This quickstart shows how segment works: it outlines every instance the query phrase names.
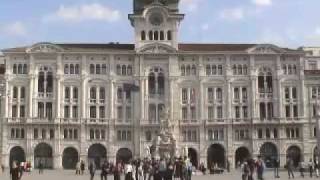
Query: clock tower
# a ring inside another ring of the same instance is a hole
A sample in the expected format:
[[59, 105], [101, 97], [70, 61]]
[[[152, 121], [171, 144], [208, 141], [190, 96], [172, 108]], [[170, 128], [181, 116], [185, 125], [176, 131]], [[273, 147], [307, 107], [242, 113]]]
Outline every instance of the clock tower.
[[179, 0], [134, 0], [133, 14], [129, 14], [129, 20], [131, 21], [131, 25], [134, 27], [135, 41], [135, 48], [138, 52], [142, 49], [147, 46], [157, 45], [161, 45], [173, 48], [173, 49], [178, 50], [178, 35], [180, 23], [184, 19], [184, 14], [180, 14], [178, 6], [179, 4]]

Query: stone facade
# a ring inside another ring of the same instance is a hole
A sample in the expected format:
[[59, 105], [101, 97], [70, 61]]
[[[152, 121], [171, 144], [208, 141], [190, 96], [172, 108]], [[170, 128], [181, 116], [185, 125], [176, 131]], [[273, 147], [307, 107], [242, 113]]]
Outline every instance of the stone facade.
[[135, 4], [136, 13], [128, 15], [135, 32], [135, 44], [66, 44], [38, 43], [28, 47], [6, 49], [2, 51], [5, 56], [5, 94], [2, 98], [1, 149], [2, 163], [8, 166], [12, 160], [30, 161], [36, 166], [41, 160], [50, 168], [72, 168], [79, 158], [86, 161], [95, 160], [97, 164], [105, 159], [114, 160], [144, 157], [146, 147], [151, 146], [153, 140], [159, 132], [159, 112], [162, 107], [170, 108], [170, 119], [176, 123], [174, 133], [180, 154], [187, 146], [192, 162], [196, 165], [202, 162], [209, 165], [216, 163], [220, 166], [226, 166], [228, 161], [232, 167], [246, 158], [262, 155], [269, 168], [273, 159], [279, 158], [282, 167], [288, 157], [294, 158], [296, 163], [301, 160], [309, 161], [313, 157], [316, 144], [315, 129], [314, 104], [320, 93], [320, 83], [316, 71], [309, 71], [304, 51], [278, 47], [270, 44], [184, 44], [178, 43], [179, 24], [184, 17], [173, 4], [167, 5], [158, 2], [140, 1]]

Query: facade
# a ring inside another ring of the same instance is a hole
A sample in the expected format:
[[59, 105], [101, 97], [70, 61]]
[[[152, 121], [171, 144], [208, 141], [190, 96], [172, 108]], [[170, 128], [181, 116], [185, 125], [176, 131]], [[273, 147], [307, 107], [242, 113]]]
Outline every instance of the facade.
[[5, 92], [1, 104], [3, 109], [2, 120], [1, 149], [2, 163], [7, 167], [12, 160], [31, 161], [36, 168], [41, 160], [49, 168], [74, 168], [76, 162], [80, 159], [87, 162], [93, 160], [98, 164], [105, 159], [113, 161], [144, 157], [146, 148], [151, 146], [159, 131], [159, 115], [162, 108], [167, 106], [170, 110], [170, 120], [176, 125], [174, 133], [180, 151], [187, 147], [192, 162], [197, 166], [201, 161], [210, 166], [215, 163], [224, 168], [228, 161], [233, 168], [246, 158], [261, 155], [265, 160], [268, 167], [272, 167], [272, 161], [279, 158], [282, 167], [288, 158], [293, 158], [296, 165], [301, 160], [309, 161], [313, 157], [316, 145], [315, 112], [315, 103], [320, 93], [320, 83], [317, 77], [317, 70], [309, 71], [304, 51], [278, 47], [270, 44], [182, 44], [178, 42], [179, 26], [185, 15], [179, 13], [178, 5], [179, 1], [157, 1], [135, 0], [133, 14], [128, 15], [134, 30], [135, 40], [134, 44], [67, 44], [39, 43], [26, 47], [20, 47], [3, 50], [5, 58]]

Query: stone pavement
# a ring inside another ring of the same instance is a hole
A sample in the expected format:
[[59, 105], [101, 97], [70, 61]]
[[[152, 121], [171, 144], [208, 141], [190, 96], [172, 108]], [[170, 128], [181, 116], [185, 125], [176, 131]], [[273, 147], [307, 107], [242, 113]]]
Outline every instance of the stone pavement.
[[[23, 177], [22, 176], [22, 180], [89, 180], [89, 176], [87, 172], [84, 176], [75, 176], [74, 171], [52, 170], [45, 170], [43, 175], [39, 175], [37, 171], [35, 171], [31, 173], [25, 173]], [[225, 174], [219, 175], [194, 175], [191, 180], [241, 180], [241, 174], [237, 171], [233, 171], [233, 172]], [[287, 180], [288, 178], [287, 174], [284, 170], [280, 174], [281, 178], [279, 179], [274, 179], [273, 176], [273, 171], [269, 171], [265, 173], [265, 180]], [[0, 174], [0, 180], [10, 180], [9, 175], [8, 169], [4, 174]], [[298, 172], [295, 173], [296, 176], [295, 180], [300, 180], [319, 179], [317, 178], [311, 178], [307, 177], [303, 178], [300, 177]], [[100, 172], [97, 172], [95, 177], [94, 180], [100, 180]], [[113, 180], [113, 177], [109, 177], [108, 180]], [[123, 176], [120, 180], [124, 180]]]

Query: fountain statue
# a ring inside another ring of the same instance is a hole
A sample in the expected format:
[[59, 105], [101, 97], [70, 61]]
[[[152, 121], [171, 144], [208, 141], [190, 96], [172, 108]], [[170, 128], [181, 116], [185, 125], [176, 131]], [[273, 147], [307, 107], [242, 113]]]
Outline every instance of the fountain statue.
[[176, 156], [177, 154], [177, 147], [176, 140], [173, 134], [174, 129], [175, 125], [174, 121], [170, 121], [170, 112], [168, 108], [162, 108], [161, 112], [160, 113], [160, 132], [157, 136], [153, 142], [153, 146], [155, 147], [155, 152], [151, 155], [156, 159], [164, 158], [165, 159], [170, 159]]

